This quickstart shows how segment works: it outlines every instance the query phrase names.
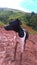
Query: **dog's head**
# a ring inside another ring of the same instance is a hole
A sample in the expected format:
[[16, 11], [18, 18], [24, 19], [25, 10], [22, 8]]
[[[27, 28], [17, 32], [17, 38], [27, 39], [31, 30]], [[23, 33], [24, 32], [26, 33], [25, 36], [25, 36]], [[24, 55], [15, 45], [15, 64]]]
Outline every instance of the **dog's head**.
[[22, 23], [19, 19], [11, 19], [9, 23], [9, 25], [13, 26], [17, 26], [18, 24], [18, 26], [23, 24]]
[[11, 19], [8, 25], [4, 27], [6, 30], [13, 30], [18, 29], [18, 26], [19, 28], [21, 24], [22, 26], [22, 22], [18, 19]]

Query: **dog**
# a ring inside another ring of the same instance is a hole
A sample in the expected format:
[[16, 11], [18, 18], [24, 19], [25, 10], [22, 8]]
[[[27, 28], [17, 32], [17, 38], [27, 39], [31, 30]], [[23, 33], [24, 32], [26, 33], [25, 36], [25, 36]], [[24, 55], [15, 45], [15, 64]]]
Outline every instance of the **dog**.
[[[22, 26], [22, 22], [18, 19], [11, 19], [8, 25], [4, 27], [6, 31], [7, 29], [7, 31], [14, 30], [17, 34], [18, 32], [19, 40], [21, 41], [17, 41], [20, 43], [21, 49], [21, 53], [23, 53], [23, 51], [25, 48], [26, 40], [28, 39], [29, 35], [28, 31], [26, 29], [22, 29], [21, 24]], [[17, 45], [16, 45], [15, 50], [15, 52], [14, 59], [16, 55], [16, 51], [17, 47], [16, 49]]]

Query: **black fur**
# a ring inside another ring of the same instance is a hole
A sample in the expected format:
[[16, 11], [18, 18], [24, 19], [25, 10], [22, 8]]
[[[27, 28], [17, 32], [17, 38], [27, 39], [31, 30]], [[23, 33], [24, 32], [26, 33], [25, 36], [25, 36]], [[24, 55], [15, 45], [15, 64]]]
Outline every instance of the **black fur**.
[[18, 32], [19, 37], [23, 37], [24, 36], [24, 32], [26, 32], [26, 40], [27, 40], [29, 36], [28, 32], [24, 29], [22, 29], [20, 25], [22, 25], [22, 22], [18, 19], [13, 20], [15, 19], [11, 19], [9, 23], [10, 24], [4, 27], [7, 31], [11, 30], [15, 30], [13, 31]]
[[7, 31], [12, 30], [16, 31], [17, 33], [19, 30], [19, 28], [22, 23], [19, 19], [14, 19], [16, 20], [12, 19], [11, 19], [9, 23], [10, 24], [4, 27]]

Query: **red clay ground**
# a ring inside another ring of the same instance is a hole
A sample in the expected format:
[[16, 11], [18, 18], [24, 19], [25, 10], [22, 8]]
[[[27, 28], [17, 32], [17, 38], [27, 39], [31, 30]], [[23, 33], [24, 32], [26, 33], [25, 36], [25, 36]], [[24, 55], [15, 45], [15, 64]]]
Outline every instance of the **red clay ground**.
[[20, 44], [18, 43], [16, 51], [16, 59], [14, 61], [15, 48], [15, 46], [17, 41], [18, 35], [14, 41], [14, 36], [16, 36], [16, 33], [13, 31], [6, 31], [4, 28], [0, 27], [0, 65], [37, 65], [37, 35], [34, 35], [32, 33], [29, 37], [29, 38], [26, 43], [25, 50], [22, 55], [22, 59], [20, 63], [20, 54], [21, 56], [20, 48]]

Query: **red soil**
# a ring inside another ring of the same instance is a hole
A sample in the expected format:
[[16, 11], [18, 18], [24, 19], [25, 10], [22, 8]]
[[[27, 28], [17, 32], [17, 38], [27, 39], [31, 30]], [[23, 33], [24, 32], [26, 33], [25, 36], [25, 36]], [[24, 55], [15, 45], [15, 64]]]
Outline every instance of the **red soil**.
[[[0, 27], [0, 65], [37, 65], [37, 35], [32, 35], [34, 34], [29, 35], [29, 38], [26, 42], [25, 50], [23, 52], [22, 56], [22, 60], [20, 62], [20, 56], [21, 54], [20, 49], [20, 44], [18, 43], [17, 42], [18, 46], [17, 44], [16, 55], [15, 59], [16, 58], [14, 61], [15, 48], [18, 37], [18, 35], [13, 31], [7, 31], [2, 27]], [[15, 40], [14, 41], [14, 36], [16, 36]]]

